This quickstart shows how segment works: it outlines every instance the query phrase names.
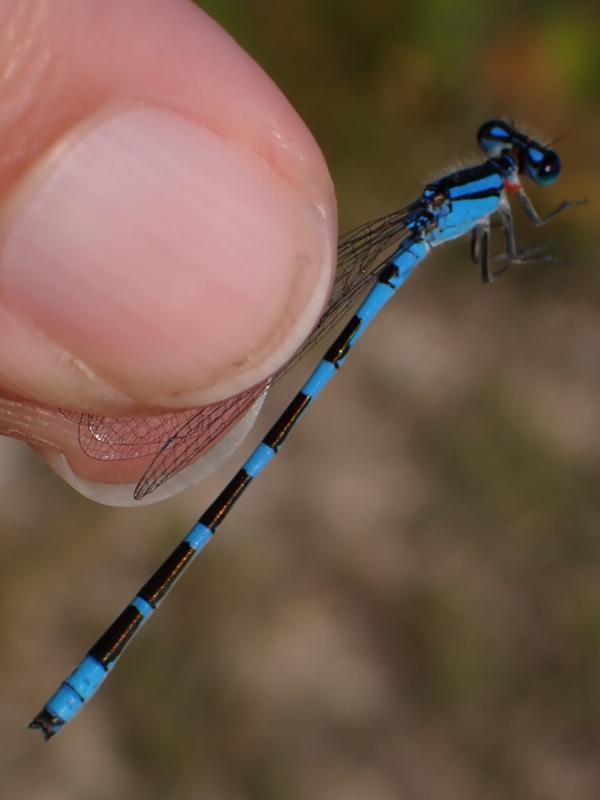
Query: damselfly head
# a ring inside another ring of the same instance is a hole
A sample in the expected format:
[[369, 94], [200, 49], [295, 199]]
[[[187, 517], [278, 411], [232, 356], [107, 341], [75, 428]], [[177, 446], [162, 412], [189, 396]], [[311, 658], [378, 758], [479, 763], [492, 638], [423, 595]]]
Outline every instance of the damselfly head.
[[561, 162], [557, 153], [548, 147], [540, 144], [519, 131], [507, 122], [500, 120], [492, 120], [483, 124], [480, 128], [477, 135], [478, 142], [483, 151], [493, 157], [509, 154], [514, 158], [518, 166], [518, 171], [527, 175], [532, 181], [541, 186], [547, 186], [551, 184], [559, 177], [561, 170]]

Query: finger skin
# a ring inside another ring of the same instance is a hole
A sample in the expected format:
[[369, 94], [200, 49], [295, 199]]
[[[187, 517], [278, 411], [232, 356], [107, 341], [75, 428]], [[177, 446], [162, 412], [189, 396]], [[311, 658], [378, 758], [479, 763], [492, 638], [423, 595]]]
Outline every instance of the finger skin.
[[[11, 399], [11, 427], [21, 437], [65, 450], [63, 420], [54, 443], [47, 408], [43, 410], [43, 435], [36, 429], [35, 406], [87, 409], [101, 414], [137, 414], [152, 409], [199, 406], [233, 394], [266, 378], [294, 352], [317, 321], [332, 282], [336, 236], [335, 202], [330, 176], [314, 139], [274, 84], [225, 32], [188, 0], [77, 0], [5, 0], [0, 9], [0, 60], [5, 80], [0, 87], [0, 390]], [[14, 399], [24, 398], [25, 425], [15, 426]], [[112, 480], [119, 480], [119, 465], [115, 462]]]

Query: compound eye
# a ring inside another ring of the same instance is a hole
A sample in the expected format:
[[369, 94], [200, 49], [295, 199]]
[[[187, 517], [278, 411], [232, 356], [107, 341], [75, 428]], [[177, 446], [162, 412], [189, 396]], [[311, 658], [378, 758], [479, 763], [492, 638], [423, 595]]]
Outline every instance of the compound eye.
[[561, 171], [561, 162], [559, 156], [553, 151], [529, 147], [526, 152], [525, 163], [525, 170], [528, 176], [536, 183], [541, 186], [548, 186], [555, 182], [559, 176]]
[[477, 138], [478, 143], [484, 152], [493, 156], [500, 155], [502, 151], [512, 146], [515, 138], [515, 132], [508, 124], [501, 120], [492, 120], [483, 124], [478, 131]]

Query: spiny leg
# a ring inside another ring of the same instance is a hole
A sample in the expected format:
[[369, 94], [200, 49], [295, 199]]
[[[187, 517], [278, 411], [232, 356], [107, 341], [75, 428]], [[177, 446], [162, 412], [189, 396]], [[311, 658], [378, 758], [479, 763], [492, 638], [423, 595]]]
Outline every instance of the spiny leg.
[[516, 193], [518, 199], [526, 213], [528, 218], [533, 225], [538, 226], [542, 226], [555, 217], [570, 208], [588, 204], [589, 200], [585, 198], [578, 200], [567, 200], [562, 202], [552, 211], [543, 217], [540, 217], [532, 202], [524, 190], [521, 187]]
[[510, 262], [507, 262], [505, 266], [494, 272], [491, 267], [490, 244], [490, 222], [489, 219], [479, 224], [473, 229], [471, 239], [471, 257], [472, 261], [480, 266], [481, 270], [481, 278], [484, 283], [492, 283], [497, 277], [508, 269]]
[[[520, 264], [543, 261], [553, 263], [564, 263], [561, 259], [548, 252], [548, 245], [537, 246], [521, 250], [517, 249], [511, 209], [507, 201], [503, 201], [499, 206], [497, 212], [499, 215], [505, 235], [506, 248], [506, 252], [493, 257], [493, 260], [505, 260], [508, 262], [507, 266], [514, 264]], [[527, 198], [533, 213], [537, 213], [523, 191], [523, 196]]]
[[470, 256], [472, 263], [480, 265], [481, 261], [481, 240], [484, 234], [484, 225], [476, 225], [471, 234], [470, 251]]

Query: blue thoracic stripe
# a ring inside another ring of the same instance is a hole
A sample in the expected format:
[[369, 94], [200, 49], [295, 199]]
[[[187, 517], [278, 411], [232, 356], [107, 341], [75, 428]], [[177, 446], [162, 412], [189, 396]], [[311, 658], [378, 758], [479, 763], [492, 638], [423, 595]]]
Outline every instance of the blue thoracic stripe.
[[[188, 533], [140, 590], [131, 602], [92, 647], [81, 663], [61, 685], [30, 725], [41, 730], [47, 740], [77, 714], [105, 679], [125, 648], [198, 554], [213, 537], [214, 533], [246, 489], [271, 461], [306, 410], [344, 363], [350, 350], [372, 321], [433, 247], [469, 232], [473, 233], [472, 256], [480, 265], [483, 280], [489, 282], [495, 277], [490, 268], [489, 219], [503, 203], [501, 218], [509, 245], [514, 239], [510, 213], [506, 212], [505, 181], [520, 190], [518, 196], [533, 224], [544, 223], [520, 187], [519, 175], [524, 174], [542, 186], [550, 184], [560, 174], [560, 160], [557, 154], [500, 120], [493, 120], [480, 127], [477, 140], [489, 159], [479, 165], [457, 171], [429, 184], [415, 202], [400, 211], [366, 224], [341, 240], [339, 250], [339, 271], [331, 303], [308, 343], [313, 343], [335, 323], [362, 289], [373, 286], [303, 386], [254, 451]], [[228, 408], [241, 415], [257, 397], [255, 388], [233, 399]], [[164, 460], [177, 452], [177, 445], [187, 445], [186, 435], [178, 435], [163, 441], [159, 453]], [[153, 474], [147, 485], [154, 487], [175, 471]], [[508, 261], [518, 261], [520, 256], [512, 247], [507, 256]], [[220, 419], [210, 416], [207, 423], [218, 423]], [[564, 203], [552, 216], [572, 204]], [[285, 372], [283, 367], [272, 380]]]
[[493, 174], [478, 179], [458, 186], [454, 186], [450, 189], [448, 194], [451, 199], [457, 199], [463, 197], [475, 196], [479, 193], [498, 193], [501, 189], [503, 185], [503, 178], [494, 172]]

